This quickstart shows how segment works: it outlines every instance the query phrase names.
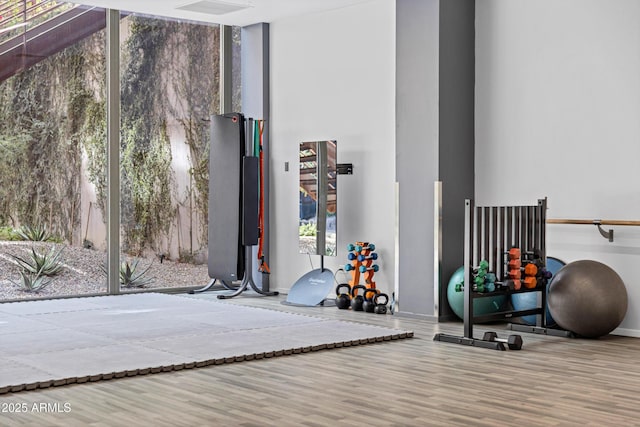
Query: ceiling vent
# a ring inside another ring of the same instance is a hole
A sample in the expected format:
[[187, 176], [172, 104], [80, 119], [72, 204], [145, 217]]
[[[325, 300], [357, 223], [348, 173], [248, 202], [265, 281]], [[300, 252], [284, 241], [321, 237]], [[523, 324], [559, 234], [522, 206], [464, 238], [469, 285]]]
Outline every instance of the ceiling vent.
[[230, 13], [249, 8], [252, 6], [248, 4], [239, 4], [208, 0], [203, 0], [177, 7], [177, 9], [182, 10], [213, 15], [221, 15]]

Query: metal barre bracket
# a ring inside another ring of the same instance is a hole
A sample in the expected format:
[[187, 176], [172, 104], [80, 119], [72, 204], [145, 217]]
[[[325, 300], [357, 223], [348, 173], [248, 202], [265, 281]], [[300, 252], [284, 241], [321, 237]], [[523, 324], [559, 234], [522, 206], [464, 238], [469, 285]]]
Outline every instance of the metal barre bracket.
[[614, 242], [614, 229], [604, 230], [601, 225], [628, 226], [640, 226], [640, 221], [630, 220], [608, 220], [596, 219], [592, 220], [582, 219], [547, 219], [547, 224], [565, 224], [588, 225], [595, 225], [597, 228], [601, 236], [605, 238], [610, 242]]
[[601, 226], [602, 222], [602, 220], [596, 219], [597, 220], [593, 220], [593, 224], [597, 227], [600, 234], [610, 242], [614, 242], [614, 231], [613, 229], [609, 229], [608, 231], [604, 230]]

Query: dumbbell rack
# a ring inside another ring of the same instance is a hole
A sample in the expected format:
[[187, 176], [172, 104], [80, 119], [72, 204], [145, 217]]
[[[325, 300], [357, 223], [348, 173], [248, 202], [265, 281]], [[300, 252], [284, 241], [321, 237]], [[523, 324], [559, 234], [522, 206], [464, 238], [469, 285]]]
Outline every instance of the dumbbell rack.
[[[504, 350], [502, 343], [473, 338], [473, 327], [475, 323], [503, 320], [530, 315], [536, 315], [536, 326], [530, 326], [510, 324], [508, 329], [552, 335], [568, 336], [568, 331], [546, 328], [545, 312], [547, 295], [546, 285], [542, 283], [531, 289], [523, 288], [519, 290], [501, 289], [491, 292], [480, 293], [472, 291], [472, 269], [479, 264], [480, 260], [488, 260], [489, 268], [499, 278], [503, 278], [507, 273], [503, 254], [513, 247], [521, 248], [523, 253], [538, 250], [542, 260], [546, 260], [546, 214], [547, 204], [546, 199], [538, 199], [538, 204], [533, 206], [506, 206], [476, 207], [471, 199], [465, 200], [464, 293], [464, 336], [456, 336], [440, 333], [435, 335], [434, 340], [500, 350]], [[477, 298], [484, 298], [526, 292], [539, 292], [536, 308], [525, 310], [509, 310], [483, 315], [475, 315], [473, 311], [473, 301]]]
[[[345, 265], [345, 270], [351, 271], [352, 278], [349, 282], [351, 291], [356, 286], [360, 284], [360, 277], [362, 274], [366, 288], [376, 289], [376, 284], [373, 279], [375, 272], [372, 268], [374, 259], [373, 256], [376, 246], [367, 242], [356, 242], [355, 245], [351, 243], [348, 247], [348, 250], [352, 257], [354, 257], [350, 265]], [[357, 256], [361, 256], [365, 258], [364, 260], [360, 260]], [[366, 268], [364, 272], [359, 269], [362, 267]]]

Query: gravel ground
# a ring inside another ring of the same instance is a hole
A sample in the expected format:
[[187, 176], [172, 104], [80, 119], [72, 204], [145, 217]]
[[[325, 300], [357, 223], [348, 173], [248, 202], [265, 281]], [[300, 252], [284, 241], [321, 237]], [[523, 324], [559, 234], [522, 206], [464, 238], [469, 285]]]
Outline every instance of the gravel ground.
[[[299, 236], [299, 253], [309, 253], [314, 254], [317, 252], [316, 241], [316, 236]], [[336, 246], [335, 238], [330, 238], [328, 237], [326, 242], [328, 247], [332, 247], [335, 254]]]
[[[101, 267], [105, 262], [107, 253], [95, 250], [59, 244], [36, 242], [16, 242], [0, 241], [0, 301], [4, 300], [25, 299], [73, 295], [93, 294], [106, 292], [106, 276], [103, 272]], [[19, 285], [20, 281], [19, 269], [12, 261], [11, 255], [16, 255], [24, 258], [30, 256], [32, 246], [40, 253], [48, 253], [52, 246], [63, 247], [62, 259], [64, 267], [53, 279], [49, 285], [37, 293], [23, 291]], [[193, 286], [204, 286], [209, 282], [207, 265], [196, 265], [171, 261], [165, 259], [162, 263], [157, 259], [140, 259], [138, 269], [142, 270], [151, 265], [145, 276], [154, 279], [145, 288], [152, 289]], [[126, 258], [131, 263], [134, 258]]]

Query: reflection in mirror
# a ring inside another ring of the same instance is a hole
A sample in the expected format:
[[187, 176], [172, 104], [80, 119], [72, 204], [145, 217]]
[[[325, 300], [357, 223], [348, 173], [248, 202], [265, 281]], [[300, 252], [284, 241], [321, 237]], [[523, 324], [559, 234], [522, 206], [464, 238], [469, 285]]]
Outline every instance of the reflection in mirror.
[[337, 189], [336, 182], [337, 170], [336, 141], [300, 142], [299, 156], [300, 160], [300, 181], [299, 190], [300, 194], [299, 239], [299, 249], [301, 253], [332, 256], [336, 256], [337, 230]]

